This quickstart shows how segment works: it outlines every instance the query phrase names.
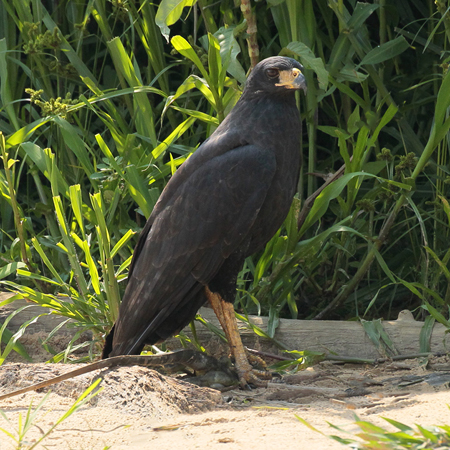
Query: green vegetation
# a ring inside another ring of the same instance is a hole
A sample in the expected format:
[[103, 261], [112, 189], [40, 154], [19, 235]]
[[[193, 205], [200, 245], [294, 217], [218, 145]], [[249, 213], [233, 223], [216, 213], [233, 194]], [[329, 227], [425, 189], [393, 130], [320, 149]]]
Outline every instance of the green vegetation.
[[[18, 421], [17, 425], [13, 424], [4, 411], [0, 409], [0, 414], [8, 424], [8, 429], [0, 428], [0, 432], [6, 435], [6, 441], [1, 442], [8, 443], [14, 442], [14, 450], [31, 450], [38, 447], [61, 423], [96, 396], [103, 388], [96, 389], [102, 380], [98, 379], [82, 393], [69, 409], [59, 418], [45, 431], [38, 425], [39, 418], [43, 408], [50, 394], [49, 391], [34, 409], [31, 402], [25, 416], [19, 413]], [[42, 434], [36, 439], [30, 439], [29, 433], [33, 427], [37, 427]], [[107, 450], [110, 447], [104, 447], [103, 450]]]
[[[171, 174], [206, 139], [238, 100], [248, 70], [255, 59], [280, 54], [301, 60], [308, 82], [308, 97], [298, 99], [304, 120], [303, 145], [304, 163], [297, 196], [285, 224], [262, 253], [247, 259], [239, 280], [237, 308], [246, 313], [260, 313], [270, 316], [269, 335], [273, 336], [279, 317], [391, 318], [404, 307], [446, 323], [450, 286], [448, 233], [450, 224], [448, 149], [450, 78], [448, 71], [450, 36], [448, 2], [405, 0], [364, 3], [336, 0], [269, 0], [252, 3], [235, 1], [190, 0], [157, 2], [118, 0], [39, 1], [0, 0], [0, 277], [3, 287], [75, 321], [80, 333], [89, 328], [99, 344], [115, 318], [137, 236]], [[319, 186], [345, 163], [345, 171], [311, 200]]]
[[[327, 435], [332, 439], [348, 447], [361, 450], [380, 450], [425, 449], [427, 450], [448, 448], [450, 443], [450, 427], [446, 425], [442, 425], [433, 427], [424, 427], [417, 425], [413, 428], [403, 423], [384, 417], [382, 418], [397, 430], [394, 431], [375, 425], [370, 422], [361, 420], [355, 415], [355, 423], [361, 431], [353, 434], [359, 439], [349, 438], [344, 438], [334, 435]], [[300, 417], [296, 416], [298, 420], [313, 430], [324, 435], [325, 434], [315, 428], [306, 421]], [[343, 434], [350, 434], [342, 428], [329, 423], [330, 426]]]

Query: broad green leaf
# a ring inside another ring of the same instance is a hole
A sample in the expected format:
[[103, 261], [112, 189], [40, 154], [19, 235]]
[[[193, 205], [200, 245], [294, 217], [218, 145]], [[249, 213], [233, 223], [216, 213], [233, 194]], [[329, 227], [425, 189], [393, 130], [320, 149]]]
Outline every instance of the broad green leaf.
[[64, 211], [63, 204], [60, 196], [54, 196], [53, 199], [55, 211], [60, 229], [63, 243], [58, 243], [59, 246], [63, 244], [67, 252], [67, 256], [68, 258], [82, 296], [86, 297], [89, 292], [83, 269], [80, 263], [74, 246], [74, 242], [70, 235], [70, 231]]
[[438, 311], [430, 304], [428, 302], [424, 301], [422, 308], [428, 311], [433, 318], [437, 321], [442, 324], [449, 329], [450, 329], [450, 322]]
[[115, 38], [108, 42], [108, 47], [111, 52], [115, 65], [119, 68], [120, 71], [131, 87], [142, 86], [142, 81], [139, 74], [135, 70], [132, 61], [119, 37], [115, 37]]
[[213, 34], [208, 34], [208, 58], [209, 80], [209, 85], [210, 89], [220, 89], [220, 83], [219, 79], [222, 72], [222, 61], [220, 55], [220, 46], [217, 38]]
[[[367, 107], [366, 106], [366, 103], [364, 99], [354, 92], [348, 85], [349, 84], [342, 83], [342, 81], [346, 81], [341, 79], [340, 75], [338, 73], [338, 79], [335, 79], [330, 75], [329, 79], [333, 86], [337, 87], [337, 89], [348, 96], [355, 101], [356, 104], [363, 108]], [[367, 77], [367, 76], [360, 79], [358, 79], [357, 82], [360, 82]], [[354, 81], [352, 80], [347, 80], [350, 81]]]
[[82, 139], [79, 135], [79, 130], [67, 121], [59, 117], [53, 117], [53, 121], [59, 126], [68, 150], [69, 148], [76, 156], [78, 161], [82, 166], [85, 172], [89, 176], [96, 171], [94, 169], [85, 144]]
[[35, 236], [33, 239], [32, 237], [32, 243], [35, 250], [37, 251], [46, 267], [48, 268], [63, 290], [67, 292], [66, 286], [60, 275], [54, 266], [49, 260], [47, 255], [44, 250], [43, 250], [39, 241]]
[[357, 32], [371, 14], [380, 7], [379, 4], [373, 4], [367, 3], [357, 2], [353, 13], [347, 24], [350, 30]]
[[371, 137], [368, 143], [368, 147], [373, 147], [371, 146], [377, 145], [376, 144], [379, 134], [384, 127], [394, 118], [398, 111], [398, 107], [394, 104], [390, 104], [388, 108], [384, 114], [383, 115]]
[[314, 223], [321, 218], [328, 208], [330, 201], [338, 197], [350, 181], [356, 177], [373, 177], [379, 179], [382, 183], [383, 181], [411, 192], [411, 186], [406, 184], [384, 179], [367, 172], [358, 171], [345, 174], [325, 188], [318, 196], [315, 200], [313, 205], [303, 225], [299, 232], [299, 236], [303, 235], [306, 230]]
[[[127, 260], [122, 263], [118, 269], [117, 268], [116, 275], [117, 279], [123, 279], [124, 275], [121, 275], [129, 266], [130, 265], [132, 260], [132, 256], [130, 256]], [[114, 249], [113, 250], [111, 253], [113, 253]]]
[[[89, 79], [83, 78], [83, 80], [88, 87], [95, 93], [95, 96], [85, 100], [87, 103], [92, 104], [112, 99], [121, 97], [125, 95], [135, 94], [139, 93], [156, 94], [165, 97], [167, 96], [164, 92], [159, 89], [155, 88], [151, 86], [137, 86], [105, 92], [98, 90], [95, 86], [91, 85]], [[68, 111], [74, 111], [79, 109], [85, 106], [84, 101], [76, 105], [72, 105], [72, 106], [68, 108]]]
[[336, 126], [318, 126], [317, 129], [333, 137], [334, 138], [342, 136], [345, 140], [351, 137], [352, 136], [345, 131], [345, 130]]
[[[151, 104], [147, 95], [143, 92], [135, 92], [133, 96], [133, 102], [134, 108], [133, 115], [136, 122], [136, 127], [139, 133], [151, 139], [152, 144], [155, 148], [157, 144], [157, 134], [154, 125], [154, 115]], [[139, 87], [143, 85], [139, 69], [134, 65], [119, 37], [117, 37], [108, 42], [108, 47], [111, 53], [115, 67], [120, 71], [130, 87]]]
[[38, 129], [43, 125], [47, 124], [51, 119], [49, 118], [43, 118], [35, 121], [23, 127], [10, 136], [6, 140], [6, 150], [13, 146], [21, 144], [29, 139], [34, 133]]
[[[433, 443], [436, 444], [438, 443], [440, 439], [439, 437], [435, 435], [435, 433], [417, 424], [417, 428], [420, 432], [428, 441]], [[421, 439], [419, 439], [419, 442], [421, 442]]]
[[[96, 228], [99, 248], [101, 249], [101, 263], [103, 279], [103, 284], [108, 301], [109, 309], [104, 308], [105, 313], [112, 324], [117, 319], [120, 302], [120, 298], [118, 284], [115, 276], [114, 265], [110, 252], [111, 246], [111, 235], [106, 224], [105, 217], [105, 207], [101, 193], [91, 194], [91, 202], [99, 224]], [[91, 257], [87, 255], [89, 249], [86, 245], [86, 254], [89, 267], [93, 272], [92, 276], [97, 279], [94, 281], [100, 290], [98, 273], [95, 265]]]
[[[336, 80], [337, 82], [341, 83], [346, 81], [360, 84], [368, 78], [368, 75], [358, 71], [357, 70], [356, 66], [351, 65], [347, 65], [341, 69], [337, 75]], [[356, 94], [354, 93], [350, 96], [353, 98]], [[339, 89], [342, 90], [344, 89]], [[362, 106], [364, 105], [359, 105]]]
[[17, 270], [27, 266], [22, 262], [15, 262], [13, 263], [9, 263], [5, 265], [0, 268], [0, 280], [7, 277], [12, 274], [15, 274]]
[[[435, 122], [437, 127], [440, 127], [444, 122], [447, 117], [447, 110], [450, 105], [450, 71], [447, 71], [445, 75], [439, 90], [435, 110]], [[438, 143], [436, 141], [436, 146]]]
[[[12, 350], [19, 354], [21, 356], [26, 360], [31, 362], [32, 360], [26, 349], [19, 341], [15, 340], [15, 334], [12, 332], [7, 328], [5, 328], [2, 333], [1, 338], [2, 343], [7, 345], [10, 342], [14, 342], [14, 344]], [[26, 324], [22, 324], [22, 328], [24, 325]], [[17, 338], [20, 337], [19, 335]]]
[[30, 159], [34, 162], [42, 174], [49, 180], [51, 179], [51, 171], [53, 172], [52, 176], [56, 177], [58, 186], [57, 190], [62, 193], [67, 197], [69, 196], [69, 187], [60, 170], [58, 167], [52, 167], [51, 158], [52, 160], [52, 153], [50, 149], [43, 149], [37, 145], [31, 142], [24, 142], [21, 146]]
[[90, 251], [90, 247], [87, 241], [85, 239], [82, 243], [82, 248], [84, 252], [86, 260], [89, 270], [89, 274], [93, 289], [97, 295], [101, 295], [100, 283], [100, 279], [96, 264], [93, 259]]
[[430, 341], [431, 343], [431, 337], [433, 330], [435, 319], [430, 315], [425, 318], [424, 324], [421, 329], [419, 338], [420, 348], [420, 353], [430, 352], [431, 350]]
[[288, 44], [287, 49], [294, 54], [300, 57], [301, 62], [305, 68], [313, 70], [317, 75], [320, 89], [326, 90], [328, 83], [328, 71], [326, 70], [322, 59], [315, 56], [311, 50], [307, 45], [302, 42], [295, 41]]
[[128, 230], [116, 244], [113, 248], [110, 253], [111, 258], [114, 258], [118, 251], [123, 248], [135, 233], [134, 231], [130, 230]]
[[134, 165], [130, 165], [126, 168], [125, 175], [126, 173], [126, 178], [129, 183], [128, 188], [131, 195], [141, 209], [145, 217], [148, 218], [150, 215], [155, 203], [152, 198], [149, 194], [148, 187], [145, 183], [144, 180], [138, 170]]
[[[361, 429], [362, 430], [367, 433], [372, 433], [380, 435], [384, 435], [386, 432], [386, 430], [369, 422], [359, 420], [355, 422]], [[374, 439], [369, 434], [370, 440]]]
[[164, 116], [167, 110], [176, 100], [187, 92], [195, 88], [195, 77], [191, 74], [189, 77], [185, 79], [181, 85], [179, 85], [174, 95], [168, 96], [165, 103], [164, 108], [162, 115]]
[[400, 430], [404, 432], [409, 432], [413, 430], [412, 428], [402, 423], [389, 418], [383, 417], [382, 417], [383, 419]]
[[95, 138], [100, 148], [104, 154], [108, 159], [109, 163], [119, 175], [125, 178], [124, 172], [123, 171], [119, 164], [118, 164], [111, 151], [107, 145], [103, 138], [100, 134], [95, 134]]
[[388, 41], [377, 47], [376, 47], [366, 54], [362, 60], [361, 59], [360, 65], [373, 64], [377, 64], [393, 58], [404, 52], [405, 50], [409, 48], [409, 44], [403, 36], [399, 36], [398, 38]]
[[152, 152], [152, 156], [156, 159], [168, 149], [172, 143], [176, 141], [180, 137], [189, 129], [196, 120], [194, 117], [190, 117], [180, 124], [176, 128], [168, 137], [155, 148], [154, 148]]
[[358, 104], [353, 112], [350, 115], [347, 121], [347, 130], [351, 136], [352, 135], [355, 134], [361, 127], [360, 109]]
[[0, 341], [7, 345], [0, 351], [0, 365], [2, 365], [6, 358], [12, 350], [16, 351], [18, 353], [28, 361], [31, 361], [31, 358], [28, 354], [25, 348], [18, 341], [23, 335], [28, 325], [35, 322], [40, 317], [45, 314], [38, 315], [27, 321], [20, 326], [19, 330], [13, 333], [6, 328], [11, 319], [24, 310], [29, 308], [32, 305], [27, 305], [19, 308], [14, 311], [5, 318], [0, 328]]
[[205, 79], [207, 83], [209, 79], [208, 74], [199, 58], [197, 54], [188, 41], [181, 36], [175, 36], [170, 40], [173, 46], [179, 53], [187, 58], [192, 61]]
[[397, 355], [398, 351], [396, 350], [392, 341], [389, 336], [384, 329], [380, 318], [372, 321], [368, 321], [361, 319], [361, 323], [367, 335], [376, 347], [379, 352], [384, 355]]
[[182, 13], [184, 7], [190, 7], [194, 5], [197, 0], [162, 0], [160, 3], [156, 14], [155, 21], [161, 31], [161, 33], [168, 42], [170, 33], [169, 26], [172, 25], [178, 21]]
[[228, 73], [240, 83], [245, 85], [246, 75], [244, 70], [237, 58], [238, 55], [241, 51], [238, 41], [234, 37], [235, 26], [230, 26], [228, 27], [221, 27], [214, 35], [218, 40], [220, 47], [220, 54], [223, 65]]
[[50, 284], [52, 284], [58, 286], [60, 285], [60, 283], [42, 275], [31, 272], [29, 270], [19, 269], [18, 268], [17, 273], [20, 277], [21, 277], [29, 279], [33, 279]]
[[173, 105], [171, 107], [176, 110], [182, 112], [200, 120], [206, 123], [217, 126], [219, 125], [219, 123], [218, 119], [208, 114], [198, 111], [184, 108]]
[[253, 323], [246, 317], [245, 316], [238, 313], [235, 313], [236, 318], [247, 324], [253, 331], [256, 335], [263, 337], [263, 338], [272, 339], [270, 336], [259, 327]]
[[64, 214], [61, 199], [58, 195], [53, 198], [54, 201], [55, 211], [58, 221], [60, 227], [63, 234], [64, 235], [68, 235], [68, 227]]
[[272, 339], [275, 335], [275, 333], [280, 321], [279, 320], [279, 312], [276, 307], [270, 307], [267, 328], [267, 333]]
[[170, 159], [169, 163], [170, 165], [171, 173], [172, 177], [174, 175], [176, 171], [176, 167], [172, 154], [169, 154]]
[[356, 177], [363, 176], [373, 176], [363, 172], [355, 172], [346, 174], [332, 183], [323, 190], [315, 200], [313, 205], [306, 219], [299, 232], [300, 236], [314, 223], [321, 218], [328, 208], [329, 202], [339, 196], [350, 180]]

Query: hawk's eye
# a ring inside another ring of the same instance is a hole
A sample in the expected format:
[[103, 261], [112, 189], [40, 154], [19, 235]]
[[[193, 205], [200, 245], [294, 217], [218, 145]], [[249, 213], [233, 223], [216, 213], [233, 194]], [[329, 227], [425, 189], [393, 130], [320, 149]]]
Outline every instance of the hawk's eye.
[[275, 68], [270, 68], [266, 70], [266, 73], [269, 78], [274, 78], [278, 76], [279, 74], [279, 70]]

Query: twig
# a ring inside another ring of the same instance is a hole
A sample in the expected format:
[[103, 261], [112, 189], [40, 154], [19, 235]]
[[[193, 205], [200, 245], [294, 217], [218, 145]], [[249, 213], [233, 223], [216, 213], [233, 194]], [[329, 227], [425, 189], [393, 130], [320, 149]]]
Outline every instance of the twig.
[[293, 358], [291, 358], [274, 354], [253, 349], [250, 349], [246, 347], [246, 349], [249, 353], [268, 358], [281, 361], [293, 360]]
[[[373, 359], [369, 359], [349, 356], [329, 355], [331, 354], [325, 355], [321, 361], [332, 361], [345, 363], [366, 364], [374, 365], [391, 361], [395, 361], [428, 357], [433, 356], [438, 357], [450, 354], [450, 352], [420, 352], [422, 353], [417, 353], [398, 355], [393, 356]], [[292, 357], [273, 354], [247, 348], [247, 351], [251, 353], [282, 361], [293, 361]]]

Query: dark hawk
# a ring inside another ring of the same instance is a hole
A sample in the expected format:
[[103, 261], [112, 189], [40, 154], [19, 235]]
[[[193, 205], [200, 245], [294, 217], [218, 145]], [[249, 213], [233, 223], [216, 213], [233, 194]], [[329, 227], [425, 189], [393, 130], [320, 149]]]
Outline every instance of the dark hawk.
[[301, 160], [301, 122], [294, 95], [297, 89], [306, 90], [303, 68], [296, 60], [286, 57], [270, 57], [257, 64], [249, 76], [243, 94], [233, 109], [215, 131], [174, 174], [163, 191], [141, 234], [132, 259], [125, 293], [120, 307], [119, 316], [106, 341], [103, 357], [133, 354], [139, 354], [145, 345], [158, 343], [177, 333], [194, 318], [199, 308], [206, 302], [210, 302], [224, 330], [229, 343], [241, 384], [263, 385], [259, 372], [250, 365], [239, 335], [233, 307], [236, 294], [236, 280], [245, 258], [262, 249], [280, 227], [287, 215], [297, 187]]

